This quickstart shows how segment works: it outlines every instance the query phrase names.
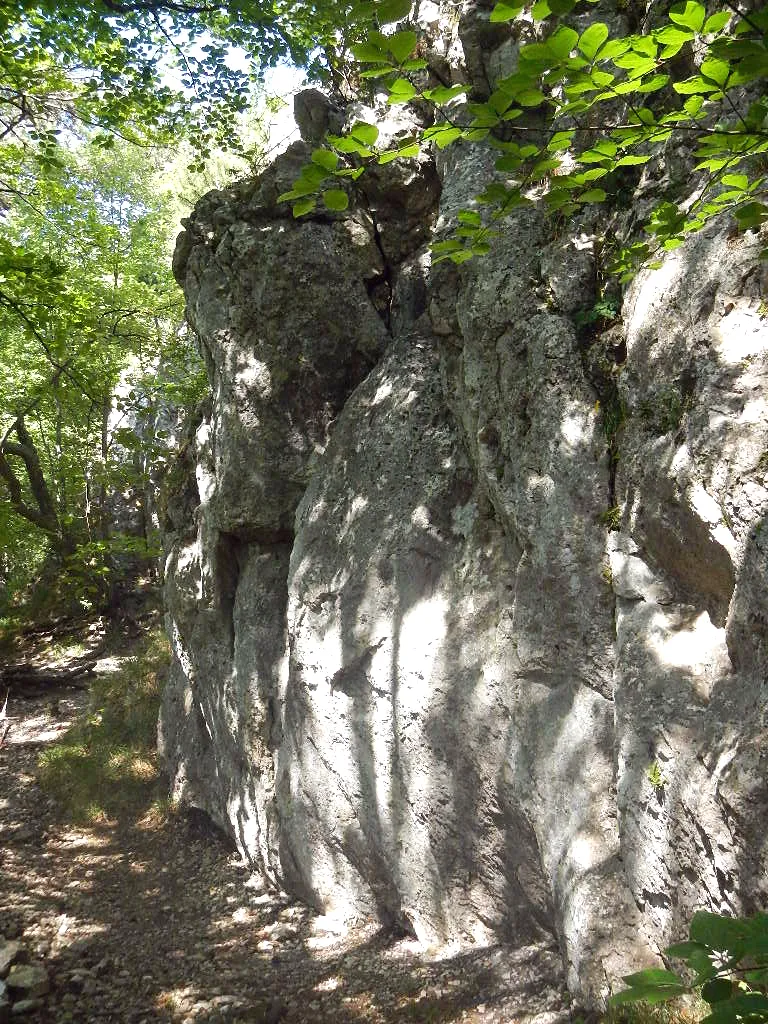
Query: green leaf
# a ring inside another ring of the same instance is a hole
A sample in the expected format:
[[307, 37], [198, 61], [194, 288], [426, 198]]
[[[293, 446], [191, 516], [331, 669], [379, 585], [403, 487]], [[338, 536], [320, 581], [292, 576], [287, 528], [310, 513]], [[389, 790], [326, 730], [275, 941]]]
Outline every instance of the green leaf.
[[526, 107], [532, 107], [537, 106], [546, 101], [547, 97], [538, 89], [526, 89], [518, 93], [515, 98], [516, 102], [521, 106]]
[[671, 25], [662, 29], [655, 33], [655, 37], [657, 41], [667, 46], [672, 45], [677, 45], [681, 46], [695, 37], [695, 33], [690, 30]]
[[298, 187], [306, 187], [304, 186], [316, 187], [328, 176], [329, 170], [322, 166], [316, 163], [310, 163], [302, 167], [299, 177], [294, 184], [294, 190]]
[[459, 251], [463, 248], [460, 242], [456, 240], [451, 239], [443, 241], [430, 244], [431, 251], [439, 255], [448, 254]]
[[382, 64], [387, 62], [387, 53], [370, 43], [363, 43], [349, 47], [356, 60], [361, 63], [371, 63]]
[[687, 959], [694, 953], [708, 953], [708, 947], [699, 942], [690, 941], [686, 941], [681, 943], [671, 945], [667, 947], [665, 951], [669, 956], [678, 958]]
[[481, 226], [481, 219], [480, 215], [477, 211], [469, 210], [463, 210], [458, 213], [458, 220], [461, 224], [479, 227]]
[[415, 32], [409, 30], [398, 32], [387, 38], [387, 43], [389, 51], [393, 54], [397, 62], [401, 63], [406, 60], [416, 47], [417, 39]]
[[292, 212], [294, 218], [298, 218], [314, 210], [316, 205], [316, 201], [314, 197], [307, 197], [294, 203]]
[[602, 62], [607, 59], [613, 60], [616, 57], [626, 52], [631, 48], [629, 39], [623, 38], [610, 40], [603, 45], [599, 52], [599, 58]]
[[567, 151], [570, 147], [575, 133], [574, 129], [565, 131], [556, 132], [549, 141], [547, 145], [547, 149], [552, 152], [560, 152]]
[[498, 23], [510, 21], [519, 16], [523, 9], [523, 5], [511, 4], [506, 3], [499, 0], [491, 12], [489, 19], [491, 23]]
[[596, 56], [603, 45], [609, 37], [609, 30], [607, 25], [601, 22], [596, 22], [591, 25], [583, 32], [578, 41], [578, 48], [588, 60], [592, 61]]
[[323, 193], [322, 197], [326, 207], [330, 210], [335, 211], [343, 211], [347, 209], [349, 204], [349, 198], [346, 192], [340, 189], [329, 189]]
[[393, 22], [399, 22], [403, 17], [407, 17], [411, 12], [411, 0], [378, 0], [374, 5], [374, 15], [379, 25], [389, 25]]
[[631, 986], [664, 985], [682, 985], [682, 980], [674, 972], [661, 968], [648, 968], [624, 977], [621, 979]]
[[444, 149], [451, 143], [462, 136], [462, 130], [448, 123], [442, 123], [430, 127], [424, 131], [423, 138], [426, 140], [431, 140], [435, 142], [439, 149]]
[[617, 168], [624, 166], [636, 166], [645, 164], [651, 159], [650, 155], [636, 155], [628, 154], [617, 160], [614, 166]]
[[755, 1019], [755, 1024], [765, 1021], [768, 1016], [768, 997], [758, 993], [744, 993], [716, 1003], [713, 1007], [711, 1013], [702, 1020], [700, 1024], [741, 1024], [751, 1018]]
[[545, 0], [537, 0], [532, 9], [531, 13], [533, 18], [538, 21], [546, 19], [552, 12], [549, 3]]
[[312, 152], [311, 158], [312, 162], [318, 165], [328, 171], [334, 172], [338, 165], [339, 159], [337, 154], [327, 149], [317, 149]]
[[666, 60], [676, 55], [686, 43], [695, 37], [695, 34], [688, 30], [673, 26], [668, 26], [655, 34], [655, 39], [662, 44], [661, 59]]
[[656, 65], [653, 58], [644, 56], [631, 51], [614, 59], [614, 64], [627, 70], [630, 72], [629, 78], [636, 78], [654, 70]]
[[689, 116], [694, 117], [700, 112], [705, 101], [701, 95], [695, 95], [689, 98], [683, 105], [684, 110]]
[[711, 1005], [730, 998], [733, 992], [733, 986], [730, 980], [722, 978], [714, 978], [703, 985], [701, 991], [702, 998]]
[[397, 149], [385, 151], [379, 155], [378, 162], [381, 165], [385, 165], [396, 159], [413, 157], [418, 156], [420, 149], [418, 143], [413, 143]]
[[607, 194], [603, 189], [596, 188], [589, 190], [578, 197], [579, 202], [584, 203], [599, 203], [605, 201]]
[[748, 187], [749, 181], [748, 176], [741, 174], [726, 174], [721, 179], [722, 184], [744, 190]]
[[561, 60], [567, 58], [576, 45], [579, 40], [579, 34], [570, 28], [565, 26], [560, 26], [546, 41], [546, 46]]
[[363, 122], [356, 122], [352, 127], [350, 131], [350, 136], [369, 146], [374, 145], [378, 139], [379, 131], [378, 126]]
[[359, 167], [355, 168], [341, 168], [335, 172], [335, 177], [347, 177], [356, 180], [364, 173], [366, 167]]
[[[740, 955], [744, 940], [748, 937], [748, 928], [744, 921], [705, 911], [698, 911], [692, 916], [689, 932], [691, 939], [717, 950], [725, 950], [731, 953]], [[744, 206], [741, 211], [737, 211], [737, 219], [742, 211], [749, 208]], [[755, 203], [749, 205], [755, 207], [760, 205]]]
[[399, 78], [390, 84], [387, 102], [392, 105], [409, 102], [418, 92], [411, 82], [404, 78]]
[[708, 59], [703, 61], [700, 67], [700, 74], [704, 79], [715, 82], [720, 86], [724, 86], [728, 79], [731, 71], [731, 67], [729, 63], [725, 61], [716, 59]]
[[345, 154], [354, 154], [366, 157], [373, 155], [373, 150], [358, 139], [352, 136], [344, 137], [333, 137], [329, 136], [328, 140], [338, 152]]
[[477, 201], [483, 204], [502, 204], [508, 200], [514, 193], [499, 182], [491, 182], [477, 198]]
[[687, 0], [687, 2], [675, 4], [670, 10], [669, 15], [670, 20], [679, 25], [689, 28], [697, 33], [701, 32], [706, 18], [706, 10], [703, 4], [696, 2], [696, 0]]
[[[768, 220], [768, 206], [757, 202], [751, 202], [734, 211], [740, 229], [744, 230], [758, 227], [763, 223]], [[738, 945], [736, 939], [732, 938], [733, 946], [729, 945], [722, 946], [729, 951], [740, 951], [743, 947]]]
[[678, 997], [686, 992], [685, 986], [679, 985], [660, 986], [653, 985], [641, 986], [637, 986], [620, 992], [611, 997], [608, 1002], [613, 1005], [623, 1005], [636, 1002], [646, 1002], [652, 1005]]
[[375, 4], [374, 12], [376, 17], [380, 24], [384, 25], [404, 19], [410, 14], [411, 6], [411, 0], [381, 0]]
[[441, 86], [425, 91], [423, 94], [425, 98], [437, 104], [442, 105], [448, 102], [458, 96], [464, 94], [469, 91], [470, 85], [460, 84], [451, 87]]
[[373, 79], [396, 74], [396, 69], [391, 65], [378, 67], [359, 72], [361, 78], [368, 79]]
[[733, 13], [729, 11], [723, 11], [714, 14], [707, 19], [703, 27], [703, 34], [712, 34], [719, 33], [728, 23]]
[[702, 95], [714, 92], [719, 91], [718, 86], [706, 81], [700, 77], [698, 76], [680, 82], [673, 82], [673, 89], [680, 94], [685, 95], [698, 94]]

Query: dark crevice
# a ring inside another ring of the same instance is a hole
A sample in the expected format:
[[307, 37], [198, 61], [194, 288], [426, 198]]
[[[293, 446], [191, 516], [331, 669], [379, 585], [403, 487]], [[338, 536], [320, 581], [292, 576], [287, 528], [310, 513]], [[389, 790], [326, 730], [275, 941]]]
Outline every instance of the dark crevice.
[[390, 333], [391, 333], [391, 313], [393, 294], [393, 269], [384, 249], [377, 220], [375, 213], [368, 203], [368, 213], [370, 214], [373, 228], [373, 239], [381, 255], [383, 267], [383, 272], [366, 283], [367, 291], [376, 310]]
[[240, 540], [232, 534], [221, 532], [217, 540], [215, 551], [215, 573], [218, 592], [218, 603], [227, 633], [230, 657], [234, 657], [235, 636], [234, 623], [234, 608], [241, 567], [239, 554]]
[[294, 540], [294, 530], [284, 527], [263, 527], [252, 525], [244, 525], [231, 528], [224, 536], [230, 537], [238, 545], [256, 544], [263, 548], [268, 548], [280, 546], [287, 544], [292, 545]]
[[618, 327], [611, 327], [599, 333], [589, 329], [589, 324], [576, 322], [576, 328], [584, 375], [598, 399], [600, 411], [600, 421], [606, 445], [607, 491], [608, 508], [613, 510], [617, 506], [616, 485], [617, 466], [619, 457], [619, 436], [627, 415], [626, 404], [618, 386], [617, 369], [625, 363], [627, 356], [626, 340]]

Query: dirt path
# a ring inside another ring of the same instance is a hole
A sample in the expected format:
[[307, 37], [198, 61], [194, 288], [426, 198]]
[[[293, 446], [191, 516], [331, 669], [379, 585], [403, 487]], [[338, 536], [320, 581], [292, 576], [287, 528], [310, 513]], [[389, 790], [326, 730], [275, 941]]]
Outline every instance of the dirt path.
[[537, 947], [513, 951], [501, 947], [453, 957], [429, 958], [410, 941], [362, 930], [342, 938], [325, 929], [322, 920], [283, 894], [263, 891], [248, 875], [227, 842], [203, 821], [178, 814], [132, 826], [108, 824], [85, 828], [58, 821], [56, 807], [37, 785], [36, 770], [39, 753], [88, 710], [87, 692], [62, 688], [43, 697], [15, 701], [12, 727], [0, 752], [0, 937], [20, 940], [32, 961], [45, 967], [51, 988], [39, 1004], [9, 1018], [39, 1022], [196, 1022], [344, 1022], [531, 1021], [542, 1024], [568, 1021], [563, 993], [548, 987], [544, 979], [557, 976], [558, 952]]

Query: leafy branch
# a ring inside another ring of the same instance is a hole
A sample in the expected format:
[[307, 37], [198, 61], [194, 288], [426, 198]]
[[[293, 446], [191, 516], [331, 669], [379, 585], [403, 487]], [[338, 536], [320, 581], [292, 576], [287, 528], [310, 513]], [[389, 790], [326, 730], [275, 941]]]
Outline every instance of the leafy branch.
[[660, 968], [650, 968], [624, 977], [627, 988], [611, 997], [610, 1004], [623, 1005], [639, 1002], [658, 1004], [695, 991], [710, 1006], [710, 1012], [699, 1024], [764, 1024], [768, 1019], [768, 998], [764, 992], [768, 981], [768, 914], [761, 913], [749, 918], [736, 918], [700, 911], [693, 915], [690, 926], [690, 940], [667, 947], [666, 956], [683, 960], [692, 976], [689, 981], [672, 971]]
[[[378, 127], [357, 122], [344, 137], [330, 136], [280, 200], [293, 203], [294, 217], [313, 213], [320, 198], [332, 212], [347, 209], [348, 194], [329, 179], [346, 177], [357, 180], [367, 164], [413, 157], [431, 143], [442, 149], [457, 142], [488, 144], [499, 153], [495, 165], [498, 175], [460, 216], [452, 236], [432, 244], [434, 258], [459, 263], [485, 253], [499, 223], [519, 207], [542, 199], [549, 212], [568, 217], [587, 205], [606, 201], [612, 176], [626, 168], [639, 168], [661, 155], [663, 144], [684, 137], [698, 161], [693, 170], [705, 176], [698, 195], [680, 203], [666, 196], [655, 207], [644, 229], [648, 240], [632, 242], [617, 254], [611, 269], [625, 280], [658, 249], [672, 249], [718, 214], [732, 212], [741, 229], [756, 228], [767, 220], [768, 98], [760, 97], [744, 112], [733, 96], [768, 75], [768, 11], [743, 15], [734, 3], [709, 17], [702, 2], [686, 0], [671, 7], [667, 22], [648, 35], [634, 34], [612, 38], [608, 26], [597, 20], [580, 33], [560, 20], [582, 0], [538, 0], [529, 10], [533, 20], [553, 26], [544, 40], [520, 46], [517, 71], [500, 80], [485, 102], [458, 102], [470, 89], [465, 85], [420, 87], [417, 76], [429, 67], [418, 51], [416, 33], [406, 28], [384, 34], [379, 26], [369, 32], [364, 42], [350, 47], [363, 79], [381, 79], [390, 105], [419, 101], [434, 107], [434, 123], [387, 150], [377, 149]], [[519, 19], [528, 5], [498, 1], [490, 15], [491, 23]], [[680, 54], [702, 53], [694, 74], [682, 78], [677, 70]], [[392, 4], [388, 12], [394, 22], [408, 14], [409, 4]], [[721, 118], [725, 108], [732, 121]]]

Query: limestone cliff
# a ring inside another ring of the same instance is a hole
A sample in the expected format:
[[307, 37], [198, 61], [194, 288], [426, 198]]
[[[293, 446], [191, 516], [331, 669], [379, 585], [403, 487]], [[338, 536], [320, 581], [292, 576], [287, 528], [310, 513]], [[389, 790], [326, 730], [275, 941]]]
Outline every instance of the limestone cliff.
[[[373, 914], [428, 941], [558, 943], [569, 988], [581, 1001], [596, 1003], [618, 976], [682, 933], [694, 908], [747, 912], [765, 903], [768, 873], [765, 723], [768, 670], [768, 336], [754, 236], [731, 237], [728, 224], [717, 222], [631, 283], [618, 322], [601, 334], [585, 315], [595, 301], [595, 223], [586, 215], [564, 233], [537, 211], [521, 210], [483, 260], [430, 267], [427, 244], [487, 179], [493, 160], [479, 147], [453, 147], [440, 156], [392, 164], [362, 185], [348, 211], [296, 221], [278, 199], [310, 150], [297, 143], [262, 176], [203, 198], [179, 239], [174, 265], [210, 372], [212, 399], [173, 473], [166, 513], [166, 587], [174, 660], [160, 721], [162, 752], [176, 792], [227, 828], [256, 869], [341, 920]], [[485, 82], [509, 56], [511, 41], [470, 4], [454, 35], [426, 26], [443, 62]], [[395, 135], [409, 114], [384, 128]]]

